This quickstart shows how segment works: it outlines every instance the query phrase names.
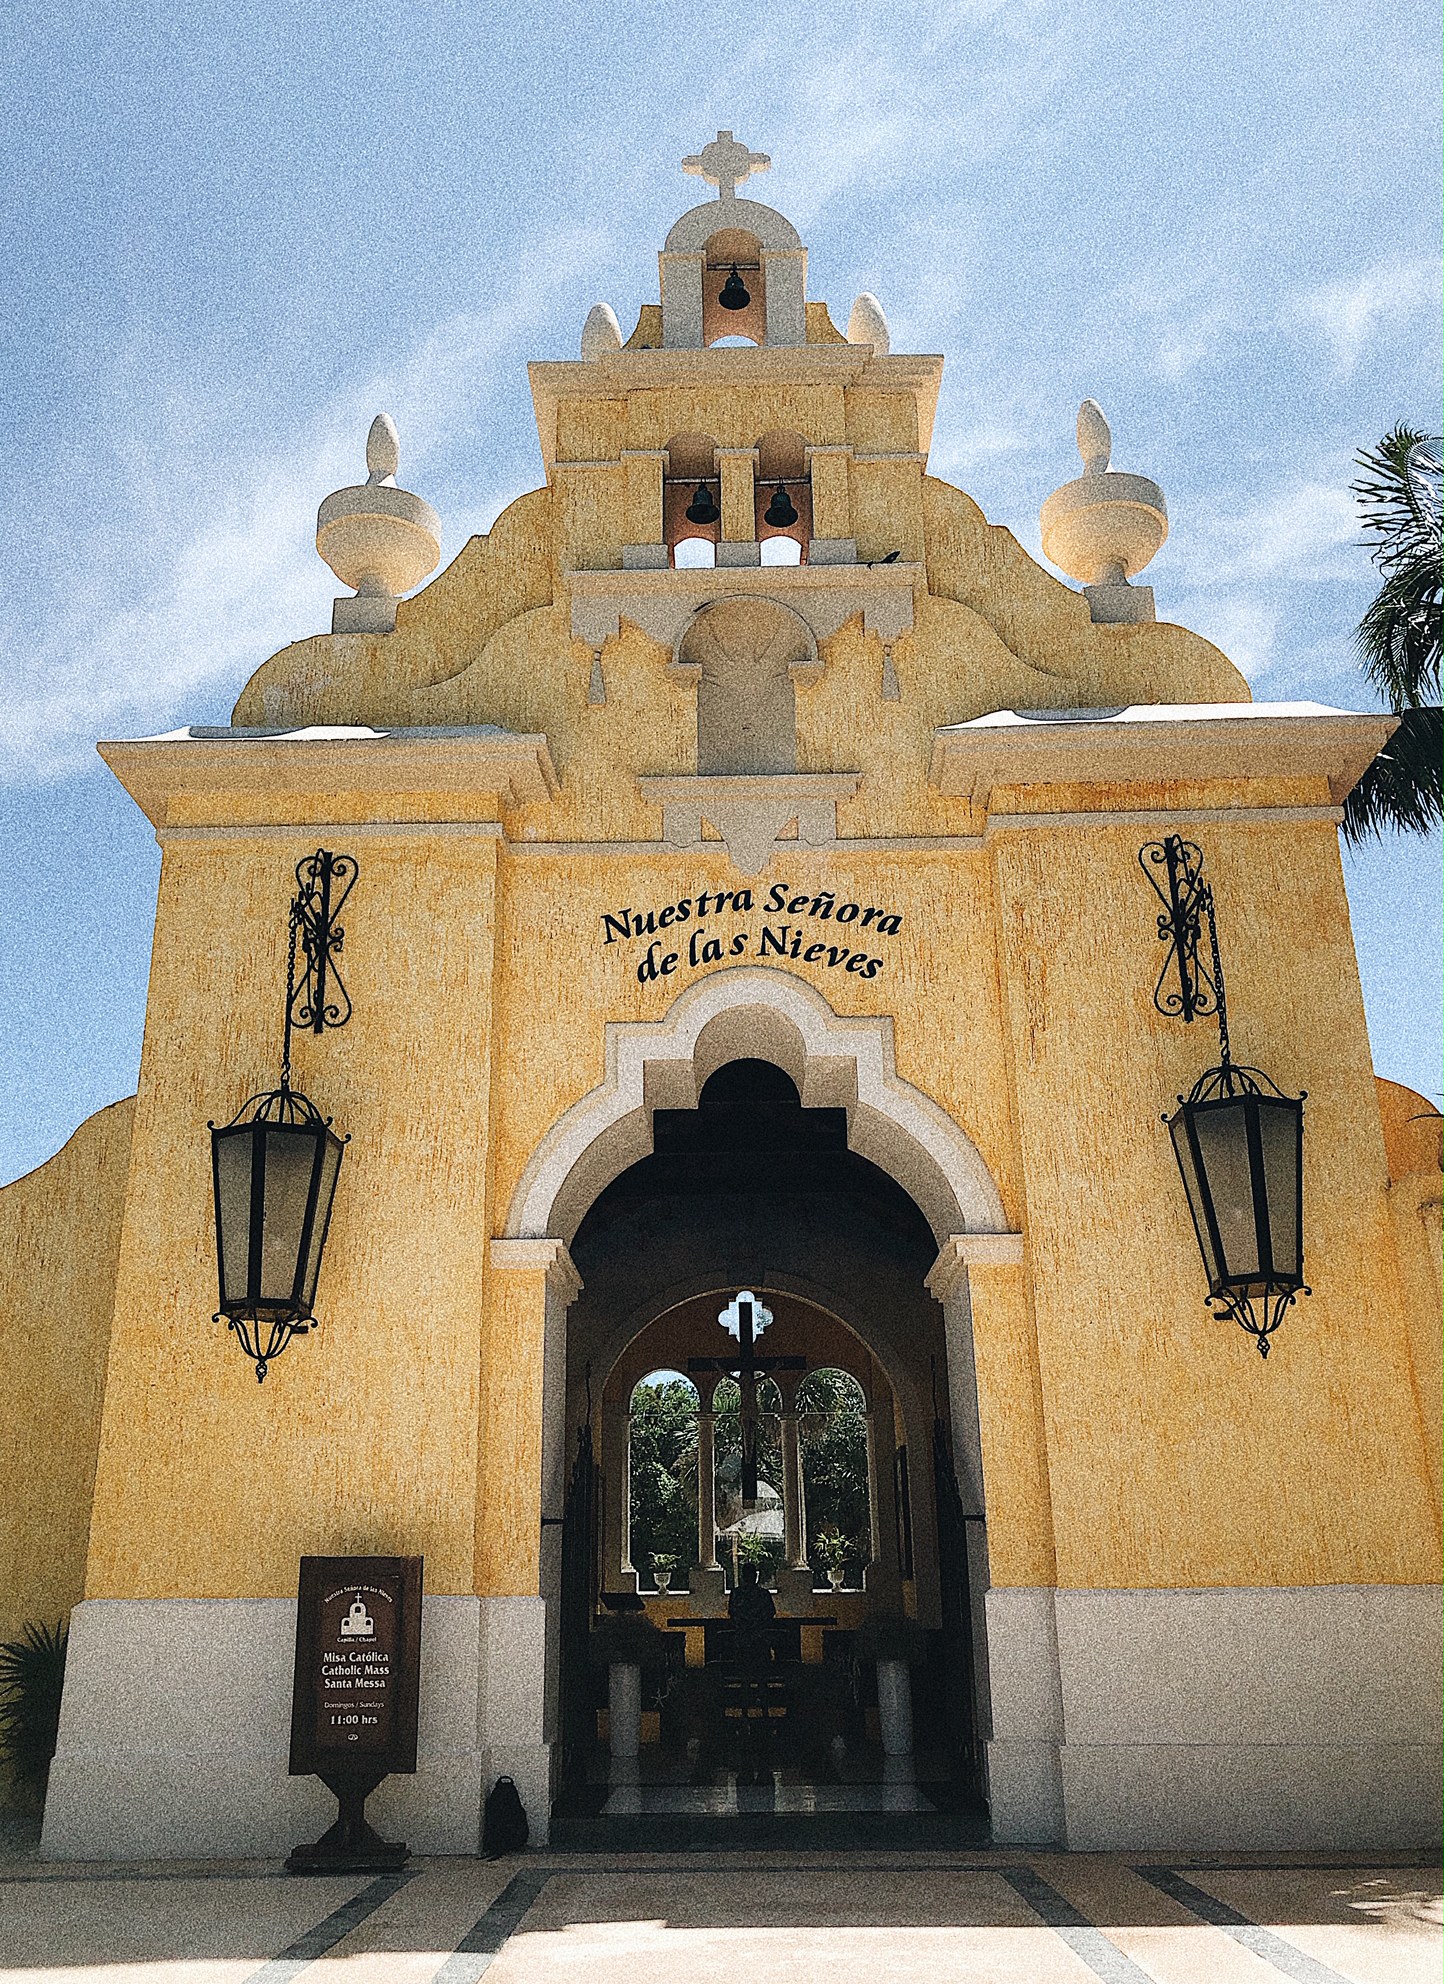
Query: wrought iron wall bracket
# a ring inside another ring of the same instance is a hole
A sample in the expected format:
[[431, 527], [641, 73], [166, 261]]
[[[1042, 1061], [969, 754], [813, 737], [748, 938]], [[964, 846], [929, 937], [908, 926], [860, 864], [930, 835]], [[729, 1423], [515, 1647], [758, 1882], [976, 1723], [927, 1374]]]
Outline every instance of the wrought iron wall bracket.
[[[1164, 908], [1157, 918], [1158, 939], [1170, 947], [1159, 973], [1153, 996], [1156, 1009], [1165, 1016], [1180, 1017], [1185, 1023], [1223, 1011], [1212, 890], [1203, 879], [1202, 849], [1174, 834], [1161, 842], [1145, 844], [1138, 853], [1139, 865]], [[1199, 954], [1205, 918], [1210, 928], [1210, 962], [1205, 964]]]
[[295, 1030], [322, 1033], [327, 1027], [342, 1026], [351, 1018], [352, 1006], [336, 962], [344, 946], [344, 930], [338, 919], [359, 872], [354, 857], [319, 849], [296, 866], [297, 892], [290, 911], [293, 934], [299, 941], [303, 969], [299, 981], [288, 984], [288, 1021]]

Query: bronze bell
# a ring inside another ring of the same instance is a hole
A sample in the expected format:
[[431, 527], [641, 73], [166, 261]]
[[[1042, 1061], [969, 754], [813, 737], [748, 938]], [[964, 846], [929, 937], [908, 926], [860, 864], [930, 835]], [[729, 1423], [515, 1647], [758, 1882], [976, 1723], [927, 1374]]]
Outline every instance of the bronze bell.
[[723, 308], [733, 312], [744, 309], [751, 303], [751, 296], [740, 276], [737, 265], [733, 264], [729, 274], [720, 292], [719, 301]]
[[705, 481], [699, 481], [693, 498], [684, 513], [687, 520], [697, 525], [710, 525], [719, 521], [720, 511]]
[[772, 528], [787, 529], [798, 521], [798, 513], [787, 492], [785, 485], [780, 481], [764, 514], [764, 522]]

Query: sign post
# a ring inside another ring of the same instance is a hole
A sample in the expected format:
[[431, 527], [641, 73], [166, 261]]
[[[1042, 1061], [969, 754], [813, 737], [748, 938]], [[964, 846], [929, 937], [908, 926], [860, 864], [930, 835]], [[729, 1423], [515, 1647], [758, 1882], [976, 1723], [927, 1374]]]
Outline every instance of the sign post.
[[317, 1775], [338, 1798], [339, 1818], [317, 1843], [295, 1847], [285, 1864], [293, 1873], [386, 1872], [406, 1863], [407, 1846], [382, 1840], [364, 1818], [365, 1799], [388, 1774], [416, 1771], [423, 1560], [418, 1557], [302, 1557], [300, 1567], [289, 1773]]

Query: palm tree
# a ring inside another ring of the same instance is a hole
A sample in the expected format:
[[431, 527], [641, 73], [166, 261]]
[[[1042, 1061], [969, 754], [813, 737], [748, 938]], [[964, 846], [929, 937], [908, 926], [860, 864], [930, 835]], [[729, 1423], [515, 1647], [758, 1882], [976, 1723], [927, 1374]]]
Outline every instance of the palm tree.
[[1347, 798], [1344, 822], [1345, 837], [1354, 845], [1386, 828], [1427, 833], [1444, 813], [1441, 775], [1444, 747], [1440, 705], [1441, 621], [1441, 554], [1444, 550], [1439, 443], [1402, 424], [1356, 458], [1361, 477], [1353, 484], [1383, 583], [1356, 631], [1356, 646], [1366, 676], [1400, 719], [1399, 729]]

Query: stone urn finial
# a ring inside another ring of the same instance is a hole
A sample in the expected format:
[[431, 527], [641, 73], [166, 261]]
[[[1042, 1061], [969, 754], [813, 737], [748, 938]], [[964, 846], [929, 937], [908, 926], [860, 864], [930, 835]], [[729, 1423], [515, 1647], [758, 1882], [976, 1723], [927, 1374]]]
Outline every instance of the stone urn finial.
[[1076, 426], [1076, 437], [1078, 449], [1087, 476], [1102, 475], [1108, 471], [1111, 458], [1112, 442], [1111, 428], [1101, 408], [1095, 400], [1087, 398], [1080, 404]]
[[609, 304], [601, 302], [593, 305], [586, 319], [581, 336], [581, 356], [584, 361], [592, 361], [623, 350], [621, 329], [615, 312]]
[[317, 516], [316, 549], [342, 583], [355, 589], [355, 596], [334, 601], [332, 632], [387, 633], [395, 628], [397, 597], [420, 585], [435, 569], [441, 554], [441, 525], [436, 512], [423, 499], [397, 486], [399, 443], [395, 421], [383, 411], [373, 420], [366, 443], [367, 482], [336, 490], [322, 502]]
[[1094, 622], [1117, 624], [1154, 619], [1152, 588], [1131, 586], [1130, 580], [1148, 564], [1169, 534], [1164, 492], [1151, 478], [1111, 471], [1112, 433], [1099, 403], [1086, 398], [1079, 407], [1076, 434], [1084, 474], [1054, 491], [1042, 506], [1040, 517], [1043, 551], [1052, 563], [1083, 584]]
[[369, 486], [395, 486], [399, 465], [399, 437], [394, 419], [386, 412], [376, 414], [368, 434], [366, 449]]
[[871, 344], [876, 355], [886, 356], [890, 349], [890, 333], [887, 319], [877, 298], [869, 292], [862, 292], [856, 298], [852, 306], [847, 327], [847, 342], [854, 344]]

